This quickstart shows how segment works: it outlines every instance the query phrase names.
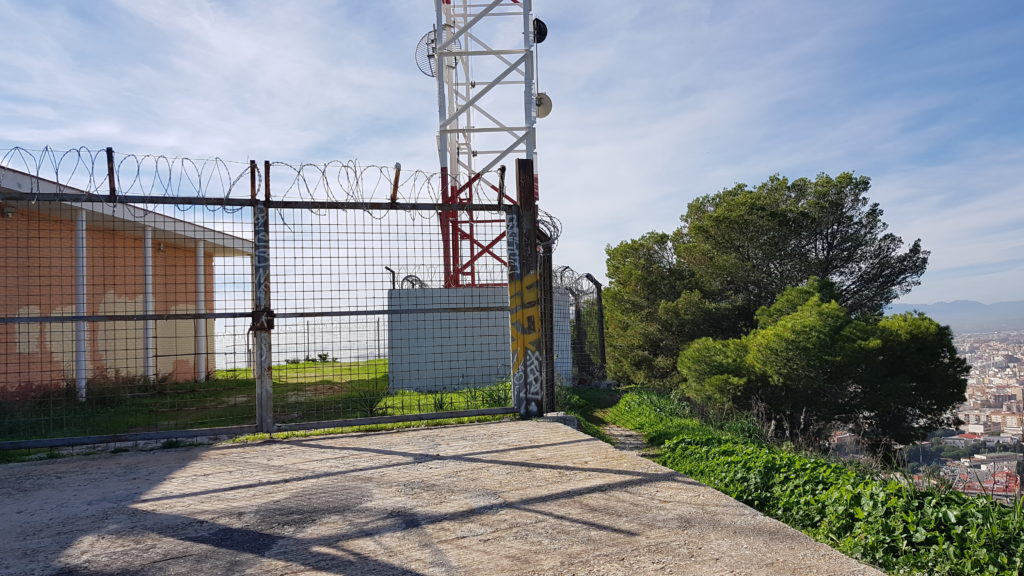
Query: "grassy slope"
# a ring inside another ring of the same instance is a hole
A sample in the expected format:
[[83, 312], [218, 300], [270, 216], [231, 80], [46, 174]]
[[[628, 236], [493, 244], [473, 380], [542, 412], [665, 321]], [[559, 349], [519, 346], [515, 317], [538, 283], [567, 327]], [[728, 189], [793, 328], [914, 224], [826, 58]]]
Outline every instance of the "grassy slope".
[[582, 431], [587, 434], [610, 444], [612, 440], [600, 427], [605, 423], [602, 413], [612, 406], [618, 401], [619, 395], [617, 391], [612, 389], [603, 389], [564, 387], [557, 387], [556, 392], [556, 410], [561, 411], [576, 417]]
[[1012, 510], [985, 498], [969, 497], [952, 491], [920, 490], [842, 463], [795, 453], [764, 443], [749, 420], [739, 419], [713, 426], [691, 417], [686, 406], [662, 395], [648, 392], [634, 392], [627, 394], [604, 415], [611, 422], [642, 432], [650, 443], [663, 446], [661, 463], [707, 484], [850, 555], [896, 574], [963, 575], [984, 574], [1006, 576], [1020, 574], [1024, 564], [1024, 521], [1020, 504]]

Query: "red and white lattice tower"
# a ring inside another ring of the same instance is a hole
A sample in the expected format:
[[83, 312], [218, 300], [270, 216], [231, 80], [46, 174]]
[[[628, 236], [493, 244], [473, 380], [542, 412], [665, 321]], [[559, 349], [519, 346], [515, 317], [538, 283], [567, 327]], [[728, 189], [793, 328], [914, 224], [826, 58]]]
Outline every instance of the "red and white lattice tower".
[[[546, 27], [532, 16], [532, 0], [435, 0], [436, 20], [429, 47], [436, 73], [439, 120], [438, 145], [443, 203], [457, 204], [514, 202], [514, 193], [500, 198], [498, 168], [514, 157], [535, 160], [535, 125], [538, 114], [538, 98], [535, 69], [535, 45], [546, 37]], [[507, 281], [506, 262], [495, 248], [505, 237], [505, 220], [486, 213], [443, 211], [440, 216], [444, 258], [444, 287], [500, 285]]]

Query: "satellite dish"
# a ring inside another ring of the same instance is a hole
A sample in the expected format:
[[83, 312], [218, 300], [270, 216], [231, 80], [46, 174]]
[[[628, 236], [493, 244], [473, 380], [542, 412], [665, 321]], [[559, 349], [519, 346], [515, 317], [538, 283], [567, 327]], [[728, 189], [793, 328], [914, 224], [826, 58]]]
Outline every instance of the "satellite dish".
[[[436, 51], [437, 47], [435, 31], [431, 30], [426, 33], [419, 41], [415, 50], [415, 57], [417, 66], [422, 73], [433, 78], [437, 76], [437, 64]], [[461, 42], [457, 38], [450, 46], [456, 50], [461, 50]]]
[[552, 109], [552, 100], [546, 93], [540, 92], [536, 98], [536, 105], [537, 107], [536, 114], [538, 118], [544, 118], [548, 116]]
[[537, 44], [543, 43], [548, 34], [548, 29], [546, 25], [543, 21], [536, 17], [533, 21], [534, 42]]
[[415, 275], [406, 275], [401, 281], [401, 289], [420, 289], [429, 288], [428, 284]]

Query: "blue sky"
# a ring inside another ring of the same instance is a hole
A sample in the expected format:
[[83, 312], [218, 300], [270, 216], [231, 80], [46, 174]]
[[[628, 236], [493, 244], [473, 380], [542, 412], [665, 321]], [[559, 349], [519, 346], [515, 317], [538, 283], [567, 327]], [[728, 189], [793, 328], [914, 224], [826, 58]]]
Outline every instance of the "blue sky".
[[[872, 177], [871, 199], [881, 203], [891, 230], [909, 242], [919, 237], [933, 255], [922, 284], [902, 301], [918, 303], [969, 298], [989, 303], [1024, 298], [1024, 6], [1014, 0], [969, 3], [929, 0], [838, 2], [802, 1], [688, 1], [534, 0], [534, 13], [548, 24], [550, 35], [539, 51], [540, 88], [554, 99], [554, 111], [537, 125], [542, 207], [562, 220], [563, 234], [555, 262], [604, 277], [604, 247], [649, 231], [674, 229], [689, 200], [742, 182], [757, 184], [775, 172], [791, 178], [849, 170]], [[436, 170], [435, 83], [416, 69], [412, 50], [434, 21], [432, 0], [301, 2], [92, 1], [0, 0], [0, 147], [104, 148], [133, 153], [304, 162], [358, 159], [360, 163]]]

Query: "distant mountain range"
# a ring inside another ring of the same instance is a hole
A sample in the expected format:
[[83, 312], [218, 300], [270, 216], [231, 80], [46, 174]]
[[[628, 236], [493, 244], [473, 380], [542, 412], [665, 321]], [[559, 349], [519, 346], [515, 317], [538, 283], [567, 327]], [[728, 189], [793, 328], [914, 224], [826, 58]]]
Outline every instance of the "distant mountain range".
[[958, 334], [1003, 331], [1024, 331], [1024, 301], [1002, 302], [989, 305], [969, 300], [958, 300], [951, 302], [942, 302], [927, 305], [917, 304], [894, 304], [887, 309], [887, 313], [900, 313], [916, 310], [924, 313], [941, 324], [948, 325]]

